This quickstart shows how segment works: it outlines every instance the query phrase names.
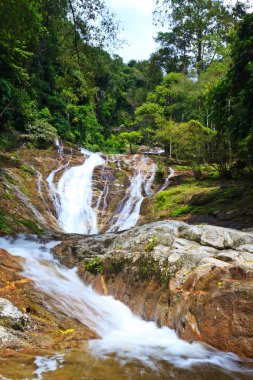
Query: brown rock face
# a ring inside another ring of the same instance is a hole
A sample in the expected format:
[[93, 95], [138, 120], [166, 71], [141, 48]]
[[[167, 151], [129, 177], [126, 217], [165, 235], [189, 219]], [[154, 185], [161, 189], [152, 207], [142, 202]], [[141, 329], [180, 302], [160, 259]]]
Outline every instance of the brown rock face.
[[[3, 356], [10, 355], [17, 351], [24, 351], [27, 353], [36, 354], [48, 352], [54, 352], [60, 349], [78, 347], [86, 340], [96, 336], [89, 329], [76, 320], [68, 317], [59, 311], [54, 309], [50, 309], [45, 305], [50, 305], [50, 300], [40, 291], [34, 288], [32, 281], [20, 274], [21, 267], [18, 259], [12, 256], [4, 250], [0, 249], [0, 354]], [[74, 330], [70, 333], [64, 333], [69, 329]]]
[[87, 283], [91, 283], [102, 294], [111, 294], [126, 304], [137, 314], [148, 320], [155, 320], [161, 325], [166, 325], [176, 330], [181, 338], [190, 341], [199, 340], [223, 351], [231, 351], [243, 356], [253, 357], [253, 334], [252, 330], [253, 298], [252, 274], [248, 277], [246, 272], [240, 273], [235, 266], [228, 269], [217, 269], [198, 278], [198, 273], [193, 273], [183, 285], [174, 289], [160, 284], [154, 278], [140, 284], [133, 279], [128, 270], [127, 274], [119, 274], [114, 278], [110, 279], [100, 276], [93, 277], [85, 272], [84, 279]]
[[[253, 235], [223, 228], [211, 226], [189, 226], [181, 222], [169, 221], [147, 225], [116, 235], [105, 235], [101, 246], [101, 237], [93, 237], [76, 240], [66, 240], [58, 247], [58, 251], [71, 253], [74, 248], [74, 259], [70, 265], [78, 264], [79, 274], [101, 294], [111, 294], [128, 305], [135, 313], [148, 320], [155, 320], [161, 325], [166, 325], [176, 330], [179, 336], [189, 341], [199, 340], [221, 350], [234, 352], [244, 356], [253, 357]], [[100, 253], [86, 247], [100, 245]], [[60, 254], [62, 260], [64, 255]]]
[[[195, 282], [194, 273], [182, 287], [182, 298], [176, 290], [172, 296], [174, 303], [173, 307], [178, 315], [176, 322], [181, 336], [185, 339], [200, 339], [209, 344], [219, 349], [236, 352], [242, 355], [253, 357], [253, 337], [252, 330], [253, 296], [253, 288], [252, 284], [253, 272], [249, 272], [245, 269], [235, 266], [223, 269], [217, 268], [206, 275], [201, 277]], [[175, 303], [177, 297], [183, 301], [176, 306]]]

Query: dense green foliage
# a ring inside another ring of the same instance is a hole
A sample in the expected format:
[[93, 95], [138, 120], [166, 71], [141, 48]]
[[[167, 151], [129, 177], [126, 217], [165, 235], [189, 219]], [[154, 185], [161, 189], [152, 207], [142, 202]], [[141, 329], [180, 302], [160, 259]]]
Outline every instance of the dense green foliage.
[[167, 73], [160, 84], [153, 91], [148, 94], [144, 103], [136, 109], [136, 122], [140, 130], [149, 130], [148, 144], [162, 144], [168, 156], [186, 162], [192, 166], [196, 175], [200, 174], [199, 169], [204, 162], [208, 162], [217, 166], [220, 175], [227, 176], [246, 174], [251, 174], [253, 169], [253, 121], [252, 117], [253, 67], [253, 36], [253, 14], [246, 14], [246, 6], [239, 2], [232, 8], [222, 1], [200, 0], [191, 2], [178, 0], [157, 0], [157, 13], [167, 21], [170, 31], [165, 33], [159, 33], [157, 41], [161, 43], [161, 49], [151, 57], [151, 60], [158, 62]]
[[6, 149], [18, 140], [19, 132], [29, 134], [33, 143], [44, 146], [59, 136], [68, 141], [82, 144], [88, 148], [114, 153], [135, 150], [135, 144], [163, 146], [168, 156], [191, 165], [196, 173], [204, 162], [215, 164], [221, 175], [248, 174], [253, 171], [253, 124], [252, 109], [253, 69], [253, 15], [247, 13], [246, 5], [238, 1], [234, 7], [221, 0], [157, 0], [156, 16], [162, 17], [169, 30], [158, 34], [157, 40], [162, 47], [147, 60], [138, 62], [133, 60], [126, 65], [119, 56], [110, 56], [105, 49], [116, 44], [118, 25], [102, 0], [61, 0], [57, 1], [41, 0], [12, 0], [0, 3], [0, 150]]
[[238, 0], [233, 8], [225, 2], [221, 0], [156, 0], [157, 8], [155, 14], [160, 19], [169, 24], [170, 32], [158, 33], [157, 40], [161, 45], [161, 49], [155, 54], [154, 58], [159, 60], [167, 72], [174, 71], [181, 71], [185, 74], [192, 70], [200, 74], [200, 72], [215, 60], [223, 58], [227, 53], [225, 48], [227, 40], [228, 31], [245, 13], [246, 6]]
[[218, 130], [218, 137], [216, 147], [220, 153], [219, 158], [220, 169], [227, 173], [232, 170], [238, 172], [245, 170], [252, 171], [253, 163], [253, 117], [252, 113], [253, 97], [253, 13], [245, 16], [244, 20], [240, 23], [232, 37], [231, 46], [231, 55], [232, 61], [227, 73], [211, 90], [207, 95], [207, 106], [209, 107], [210, 119], [213, 125]]
[[[103, 46], [112, 46], [116, 40], [117, 25], [102, 0], [93, 1], [89, 0], [56, 1], [42, 0], [36, 1], [30, 0], [12, 1], [0, 3], [0, 15], [1, 19], [0, 40], [0, 134], [7, 136], [11, 130], [28, 132], [37, 144], [53, 140], [57, 134], [66, 140], [80, 143], [91, 149], [115, 151], [122, 151], [122, 144], [117, 141], [112, 134], [114, 129], [128, 127], [133, 123], [135, 107], [141, 104], [145, 99], [147, 92], [153, 89], [161, 80], [162, 72], [158, 65], [147, 61], [139, 62], [132, 61], [127, 66], [118, 55], [113, 57], [103, 50]], [[3, 144], [3, 148], [10, 146], [10, 139]]]

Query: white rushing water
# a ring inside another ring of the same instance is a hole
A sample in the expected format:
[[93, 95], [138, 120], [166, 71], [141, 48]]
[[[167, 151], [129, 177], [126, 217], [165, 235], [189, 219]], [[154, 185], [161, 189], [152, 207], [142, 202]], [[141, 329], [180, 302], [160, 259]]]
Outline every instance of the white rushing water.
[[59, 154], [61, 158], [62, 160], [64, 156], [64, 149], [61, 143], [60, 142], [59, 138], [57, 137], [55, 140], [55, 145]]
[[152, 186], [154, 182], [156, 173], [156, 167], [155, 163], [152, 163], [151, 166], [150, 171], [146, 174], [150, 174], [150, 176], [146, 182], [145, 187], [145, 192], [147, 196], [152, 196], [153, 192], [152, 191]]
[[110, 227], [109, 232], [121, 231], [129, 229], [136, 225], [139, 217], [141, 205], [144, 198], [142, 194], [142, 187], [144, 176], [140, 169], [131, 178], [131, 184], [128, 190], [128, 199], [123, 204], [115, 223]]
[[139, 217], [142, 203], [144, 199], [143, 190], [147, 196], [152, 196], [152, 191], [151, 189], [155, 179], [156, 165], [150, 161], [144, 156], [140, 161], [136, 154], [133, 159], [134, 173], [130, 180], [130, 186], [128, 190], [127, 188], [126, 194], [122, 201], [119, 205], [117, 212], [118, 216], [116, 218], [113, 222], [108, 232], [123, 231], [129, 229], [133, 227], [137, 224]]
[[[69, 163], [61, 166], [50, 174], [47, 179], [50, 191], [50, 194], [54, 204], [59, 225], [65, 232], [74, 233], [87, 234], [86, 235], [99, 233], [97, 214], [100, 216], [99, 221], [106, 211], [108, 205], [107, 200], [110, 189], [110, 177], [107, 179], [106, 166], [108, 159], [104, 160], [98, 153], [93, 153], [83, 149], [81, 151], [86, 158], [83, 164], [67, 169]], [[117, 209], [111, 217], [111, 224], [107, 232], [113, 232], [126, 230], [134, 227], [137, 223], [139, 218], [141, 206], [144, 199], [143, 193], [147, 196], [152, 196], [152, 188], [155, 178], [156, 166], [149, 158], [143, 157], [141, 159], [136, 155], [128, 160], [130, 165], [133, 166], [133, 174], [130, 180], [130, 185], [126, 192], [124, 198], [120, 201]], [[93, 187], [92, 178], [94, 170], [98, 166], [102, 166], [101, 171], [101, 181], [104, 187], [100, 192], [95, 205], [93, 205]], [[55, 182], [56, 173], [64, 171], [57, 185]], [[119, 162], [119, 160], [113, 157], [112, 162]]]
[[92, 206], [92, 177], [94, 169], [98, 166], [104, 164], [104, 161], [100, 155], [96, 153], [92, 153], [81, 148], [81, 151], [87, 158], [82, 165], [73, 167], [65, 171], [58, 183], [57, 188], [54, 184], [54, 177], [57, 171], [62, 170], [62, 168], [60, 168], [50, 174], [48, 178], [49, 185], [56, 209], [59, 225], [64, 231], [69, 233], [92, 234], [98, 233], [96, 211]]
[[162, 187], [159, 191], [159, 192], [162, 191], [166, 190], [169, 184], [170, 180], [174, 175], [174, 171], [170, 166], [169, 170], [169, 174], [165, 181], [164, 185]]
[[61, 208], [60, 200], [59, 198], [59, 194], [56, 186], [54, 183], [55, 175], [59, 172], [65, 169], [69, 166], [69, 162], [67, 162], [67, 163], [52, 171], [48, 177], [47, 176], [47, 181], [49, 188], [51, 198], [54, 204], [57, 216], [59, 215]]
[[[77, 319], [97, 333], [102, 338], [95, 340], [91, 340], [89, 346], [93, 355], [104, 359], [114, 354], [123, 364], [136, 360], [151, 368], [158, 368], [161, 361], [170, 363], [181, 368], [187, 368], [197, 364], [209, 364], [218, 366], [225, 370], [234, 371], [241, 371], [238, 357], [231, 353], [225, 353], [214, 350], [199, 343], [189, 343], [179, 339], [174, 331], [166, 327], [159, 328], [154, 322], [147, 322], [134, 315], [128, 307], [110, 296], [103, 296], [98, 294], [90, 287], [85, 285], [78, 276], [75, 268], [69, 269], [61, 265], [50, 252], [50, 248], [58, 244], [53, 242], [44, 245], [35, 240], [29, 241], [20, 236], [16, 240], [12, 239], [0, 238], [0, 247], [12, 253], [25, 259], [23, 265], [24, 275], [32, 279], [36, 287], [48, 295], [55, 306], [68, 315]], [[50, 364], [45, 364], [51, 368], [56, 367], [55, 360]], [[38, 360], [43, 363], [41, 356]], [[37, 376], [42, 373], [38, 371]]]

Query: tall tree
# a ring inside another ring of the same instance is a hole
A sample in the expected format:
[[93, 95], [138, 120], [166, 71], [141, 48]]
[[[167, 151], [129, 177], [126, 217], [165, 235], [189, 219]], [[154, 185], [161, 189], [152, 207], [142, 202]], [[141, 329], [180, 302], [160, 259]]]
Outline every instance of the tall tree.
[[157, 7], [155, 14], [162, 18], [168, 25], [171, 33], [162, 33], [158, 35], [158, 42], [162, 43], [162, 54], [166, 48], [166, 53], [172, 54], [173, 59], [177, 61], [180, 56], [181, 63], [177, 65], [177, 70], [181, 69], [185, 74], [190, 68], [195, 67], [198, 74], [203, 70], [206, 65], [210, 64], [213, 60], [221, 57], [227, 37], [226, 36], [229, 29], [245, 11], [245, 7], [239, 2], [237, 2], [237, 7], [232, 9], [221, 0], [156, 0]]
[[[250, 168], [253, 164], [253, 118], [252, 114], [253, 84], [253, 20], [253, 14], [247, 14], [244, 18], [238, 25], [231, 39], [231, 56], [232, 62], [227, 74], [209, 91], [207, 98], [207, 103], [209, 108], [210, 120], [217, 130], [218, 134], [217, 147], [222, 154], [220, 157], [221, 164], [226, 172], [235, 162], [235, 160], [240, 161], [241, 168]], [[225, 151], [230, 152], [230, 158], [227, 153], [224, 157]]]

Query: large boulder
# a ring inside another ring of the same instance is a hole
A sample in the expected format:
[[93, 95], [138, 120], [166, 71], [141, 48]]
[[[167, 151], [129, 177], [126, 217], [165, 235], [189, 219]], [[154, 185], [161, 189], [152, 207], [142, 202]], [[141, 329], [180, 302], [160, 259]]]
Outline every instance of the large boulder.
[[165, 221], [146, 225], [118, 234], [84, 238], [76, 237], [67, 238], [55, 249], [55, 253], [65, 264], [78, 265], [79, 273], [86, 283], [91, 284], [100, 294], [111, 294], [128, 305], [135, 313], [148, 320], [154, 320], [161, 325], [166, 325], [176, 330], [179, 336], [189, 341], [199, 340], [222, 350], [232, 351], [253, 358], [253, 234], [208, 225], [190, 226], [182, 222]]

